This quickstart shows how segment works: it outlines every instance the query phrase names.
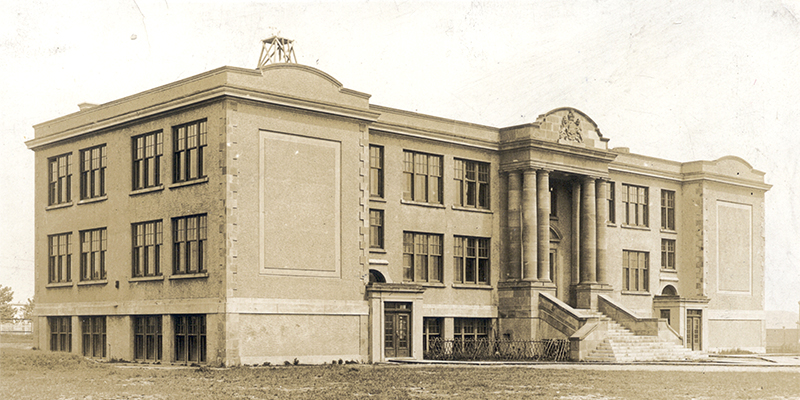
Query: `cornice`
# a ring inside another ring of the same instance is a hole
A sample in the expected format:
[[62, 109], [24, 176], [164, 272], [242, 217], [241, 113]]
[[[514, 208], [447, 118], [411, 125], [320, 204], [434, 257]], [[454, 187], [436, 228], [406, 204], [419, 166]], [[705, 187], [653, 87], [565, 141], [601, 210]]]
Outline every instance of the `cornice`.
[[773, 186], [762, 182], [757, 182], [718, 174], [708, 173], [672, 173], [626, 164], [612, 164], [609, 165], [609, 171], [661, 179], [673, 181], [679, 183], [689, 183], [705, 181], [713, 182], [767, 191]]
[[377, 131], [406, 136], [421, 139], [425, 139], [438, 142], [483, 149], [493, 151], [498, 151], [498, 146], [497, 142], [483, 140], [456, 134], [435, 130], [414, 128], [404, 125], [392, 124], [381, 122], [373, 122], [370, 126], [370, 131]]
[[381, 113], [402, 115], [433, 121], [450, 123], [464, 126], [490, 130], [495, 132], [499, 132], [499, 129], [495, 127], [473, 123], [441, 117], [399, 109], [374, 104], [370, 104], [369, 108]]
[[569, 155], [571, 156], [609, 163], [616, 159], [617, 154], [609, 151], [598, 149], [560, 144], [556, 142], [545, 141], [536, 139], [524, 139], [511, 142], [500, 143], [499, 150], [503, 152], [514, 150], [537, 149]]

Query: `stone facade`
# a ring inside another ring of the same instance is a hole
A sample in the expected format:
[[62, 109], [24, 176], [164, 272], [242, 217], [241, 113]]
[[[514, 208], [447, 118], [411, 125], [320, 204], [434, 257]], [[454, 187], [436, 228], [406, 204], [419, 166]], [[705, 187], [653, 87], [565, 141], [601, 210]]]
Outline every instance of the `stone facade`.
[[[373, 362], [395, 357], [423, 358], [428, 338], [498, 337], [525, 340], [566, 337], [576, 314], [568, 309], [596, 309], [599, 294], [644, 317], [663, 317], [682, 338], [705, 350], [728, 348], [764, 350], [764, 314], [764, 175], [739, 158], [679, 163], [608, 148], [608, 140], [590, 117], [572, 108], [554, 109], [529, 124], [499, 129], [373, 105], [366, 94], [347, 89], [323, 71], [295, 64], [273, 64], [259, 71], [225, 67], [37, 125], [34, 139], [27, 143], [36, 158], [36, 335], [39, 348], [76, 352], [95, 357], [220, 365], [347, 360]], [[554, 300], [539, 305], [542, 292]]]

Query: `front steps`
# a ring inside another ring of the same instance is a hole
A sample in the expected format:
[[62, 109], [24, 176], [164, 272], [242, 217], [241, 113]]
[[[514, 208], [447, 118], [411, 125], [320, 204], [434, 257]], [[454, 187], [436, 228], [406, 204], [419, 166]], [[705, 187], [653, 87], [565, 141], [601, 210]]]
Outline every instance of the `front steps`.
[[647, 361], [695, 361], [708, 358], [708, 354], [701, 352], [693, 351], [678, 344], [667, 342], [656, 336], [644, 336], [636, 335], [600, 312], [585, 309], [575, 310], [587, 316], [598, 317], [608, 322], [609, 329], [606, 337], [594, 350], [590, 351], [584, 361], [597, 362], [624, 362]]

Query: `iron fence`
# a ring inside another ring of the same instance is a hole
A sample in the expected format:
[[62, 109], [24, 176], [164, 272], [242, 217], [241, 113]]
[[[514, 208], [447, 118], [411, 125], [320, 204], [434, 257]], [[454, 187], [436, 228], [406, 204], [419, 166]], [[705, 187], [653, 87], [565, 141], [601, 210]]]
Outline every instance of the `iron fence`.
[[570, 357], [570, 345], [568, 340], [560, 339], [546, 339], [538, 341], [491, 339], [484, 338], [478, 339], [452, 339], [448, 340], [437, 338], [431, 338], [428, 343], [428, 347], [424, 354], [424, 359], [437, 360], [524, 360], [547, 361], [568, 361]]

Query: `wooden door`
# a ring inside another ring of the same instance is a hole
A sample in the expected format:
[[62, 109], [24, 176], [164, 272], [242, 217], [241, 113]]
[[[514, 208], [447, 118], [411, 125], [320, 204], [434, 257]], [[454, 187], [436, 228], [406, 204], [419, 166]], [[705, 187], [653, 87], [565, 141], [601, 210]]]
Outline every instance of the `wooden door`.
[[410, 349], [411, 343], [410, 337], [411, 307], [411, 303], [387, 303], [384, 304], [385, 314], [384, 338], [385, 342], [385, 358], [402, 357], [410, 357], [411, 353]]
[[702, 330], [701, 326], [702, 322], [702, 310], [687, 310], [686, 339], [686, 347], [699, 352], [702, 348]]

